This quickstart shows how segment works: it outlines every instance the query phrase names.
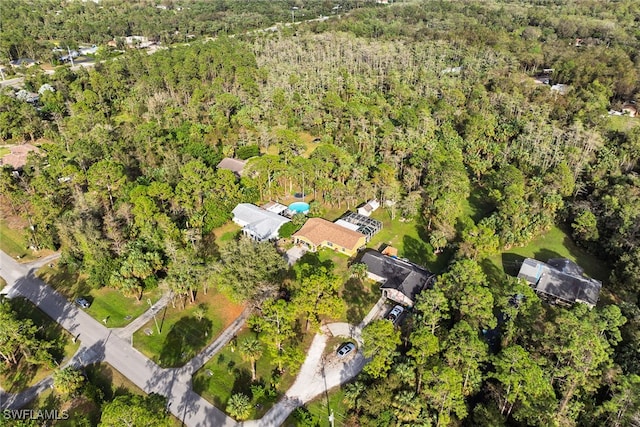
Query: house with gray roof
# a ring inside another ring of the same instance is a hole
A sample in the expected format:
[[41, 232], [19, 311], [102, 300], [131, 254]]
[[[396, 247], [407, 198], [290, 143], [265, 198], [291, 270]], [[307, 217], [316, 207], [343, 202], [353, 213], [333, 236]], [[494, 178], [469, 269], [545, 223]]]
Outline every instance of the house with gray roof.
[[585, 276], [582, 268], [570, 260], [563, 258], [557, 258], [549, 259], [547, 263], [530, 258], [526, 258], [523, 262], [517, 277], [526, 280], [540, 296], [552, 303], [570, 306], [576, 303], [583, 303], [592, 308], [597, 304], [602, 283], [596, 280]]
[[285, 217], [261, 208], [252, 204], [246, 203], [241, 203], [235, 207], [232, 213], [234, 222], [242, 227], [243, 234], [255, 240], [260, 242], [264, 241], [275, 240], [279, 238], [279, 230], [282, 225], [291, 221]]
[[432, 285], [436, 276], [424, 268], [408, 261], [397, 258], [384, 255], [376, 251], [368, 251], [363, 254], [360, 262], [366, 264], [368, 277], [383, 284], [380, 287], [383, 296], [405, 306], [411, 307], [414, 305], [417, 295], [425, 288]]

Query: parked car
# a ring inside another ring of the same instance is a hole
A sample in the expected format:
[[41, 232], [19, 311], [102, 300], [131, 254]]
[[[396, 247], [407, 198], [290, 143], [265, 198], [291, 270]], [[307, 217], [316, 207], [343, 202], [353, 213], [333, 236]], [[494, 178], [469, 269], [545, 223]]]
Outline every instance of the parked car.
[[397, 305], [392, 308], [392, 309], [387, 316], [387, 319], [391, 320], [394, 324], [400, 316], [404, 311], [404, 309], [401, 305]]
[[90, 303], [88, 300], [83, 297], [78, 297], [75, 301], [76, 304], [82, 308], [85, 309], [89, 308], [91, 304]]
[[337, 354], [339, 358], [343, 358], [345, 357], [352, 352], [356, 348], [354, 343], [348, 342], [343, 344], [338, 348], [337, 353]]

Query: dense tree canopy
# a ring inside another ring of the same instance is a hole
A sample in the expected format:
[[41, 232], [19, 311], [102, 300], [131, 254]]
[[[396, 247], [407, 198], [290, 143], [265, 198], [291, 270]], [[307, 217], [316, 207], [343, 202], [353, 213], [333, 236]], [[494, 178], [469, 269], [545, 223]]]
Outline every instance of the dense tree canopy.
[[[235, 204], [267, 202], [300, 192], [313, 200], [311, 214], [350, 209], [367, 199], [378, 198], [390, 219], [415, 221], [425, 250], [452, 258], [432, 288], [423, 291], [402, 328], [380, 319], [363, 330], [366, 373], [344, 391], [349, 413], [359, 425], [634, 425], [639, 417], [640, 332], [640, 129], [636, 119], [606, 115], [640, 100], [638, 1], [510, 1], [410, 2], [387, 7], [367, 2], [343, 2], [343, 7], [363, 6], [341, 17], [268, 32], [224, 36], [290, 19], [290, 4], [192, 1], [185, 5], [113, 1], [59, 4], [41, 0], [46, 7], [36, 8], [17, 2], [4, 3], [0, 50], [5, 58], [50, 58], [52, 44], [99, 43], [138, 33], [174, 46], [149, 54], [133, 48], [90, 69], [58, 68], [52, 76], [35, 67], [25, 70], [25, 88], [31, 91], [50, 85], [37, 104], [26, 103], [7, 89], [0, 95], [0, 139], [13, 143], [37, 141], [39, 147], [18, 175], [3, 167], [0, 177], [0, 196], [12, 214], [25, 217], [31, 246], [61, 249], [63, 265], [82, 274], [91, 287], [110, 286], [139, 299], [145, 290], [164, 285], [185, 304], [212, 286], [257, 309], [249, 323], [259, 338], [241, 343], [243, 356], [253, 364], [260, 353], [268, 354], [280, 372], [300, 365], [303, 355], [297, 344], [302, 333], [344, 313], [340, 278], [331, 265], [303, 259], [290, 271], [276, 246], [211, 233], [229, 221]], [[543, 303], [527, 284], [492, 268], [491, 254], [528, 243], [555, 225], [568, 229], [577, 245], [599, 256], [613, 271], [597, 307], [556, 307]], [[3, 305], [3, 334], [0, 352], [5, 364], [39, 354], [28, 322], [21, 329]], [[104, 410], [103, 424], [123, 415], [154, 423], [148, 411], [159, 403], [126, 399]], [[216, 166], [223, 157], [248, 159], [241, 178]], [[239, 394], [227, 403], [229, 413], [246, 416], [246, 400]], [[330, 13], [327, 2], [311, 2], [302, 13]], [[300, 223], [300, 216], [284, 232], [289, 235]], [[122, 412], [129, 402], [141, 411]]]

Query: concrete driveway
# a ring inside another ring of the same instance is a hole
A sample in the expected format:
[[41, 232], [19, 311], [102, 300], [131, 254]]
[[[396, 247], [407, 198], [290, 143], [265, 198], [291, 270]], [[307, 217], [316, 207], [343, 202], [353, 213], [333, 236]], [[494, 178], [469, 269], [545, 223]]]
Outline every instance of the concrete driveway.
[[[28, 264], [20, 264], [0, 250], [0, 275], [7, 281], [7, 287], [1, 291], [11, 297], [22, 296], [27, 298], [81, 341], [81, 346], [69, 364], [76, 366], [82, 366], [99, 361], [107, 362], [147, 393], [155, 392], [167, 397], [170, 411], [185, 425], [191, 427], [231, 427], [239, 424], [194, 392], [191, 385], [191, 375], [227, 343], [242, 326], [247, 315], [246, 311], [209, 346], [184, 367], [176, 369], [163, 369], [133, 348], [128, 339], [124, 339], [114, 330], [109, 329], [67, 300], [60, 294], [36, 277], [35, 273], [39, 267], [56, 258], [56, 255]], [[295, 382], [285, 395], [262, 419], [243, 422], [244, 426], [280, 426], [295, 408], [308, 402], [332, 388], [345, 383], [357, 376], [367, 362], [359, 350], [345, 361], [332, 360], [329, 364], [323, 357], [327, 341], [330, 336], [348, 336], [363, 344], [360, 335], [362, 328], [372, 320], [380, 316], [384, 303], [382, 298], [358, 326], [345, 323], [327, 324], [314, 338]], [[9, 395], [0, 391], [0, 409], [11, 408], [20, 408], [51, 384], [52, 379], [48, 378], [25, 392], [15, 395]]]
[[285, 253], [285, 258], [290, 266], [296, 263], [307, 251], [303, 247], [299, 246], [294, 246]]

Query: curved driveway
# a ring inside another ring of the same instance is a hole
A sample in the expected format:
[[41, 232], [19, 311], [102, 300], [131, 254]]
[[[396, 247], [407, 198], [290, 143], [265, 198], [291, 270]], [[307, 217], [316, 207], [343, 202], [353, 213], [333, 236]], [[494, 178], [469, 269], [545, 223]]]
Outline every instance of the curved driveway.
[[[82, 366], [99, 361], [107, 362], [147, 393], [155, 392], [167, 397], [170, 411], [188, 427], [217, 427], [236, 426], [236, 422], [193, 391], [191, 385], [191, 375], [228, 342], [244, 324], [248, 311], [243, 312], [213, 343], [183, 367], [176, 369], [163, 369], [133, 348], [128, 340], [121, 337], [66, 300], [63, 296], [35, 276], [36, 269], [58, 257], [54, 255], [28, 264], [20, 264], [0, 250], [0, 274], [8, 284], [1, 292], [11, 297], [24, 296], [81, 341], [81, 346], [69, 363], [74, 366]], [[331, 389], [352, 379], [361, 371], [366, 361], [359, 351], [346, 363], [337, 363], [324, 360], [323, 356], [329, 334], [348, 336], [361, 343], [360, 333], [362, 326], [379, 314], [380, 301], [358, 327], [344, 323], [334, 323], [323, 327], [324, 333], [316, 334], [295, 382], [285, 395], [262, 419], [243, 422], [243, 426], [280, 426], [294, 409]], [[52, 383], [49, 377], [23, 393], [12, 395], [0, 391], [0, 408], [21, 408]]]

